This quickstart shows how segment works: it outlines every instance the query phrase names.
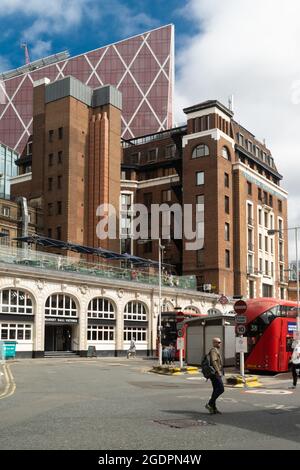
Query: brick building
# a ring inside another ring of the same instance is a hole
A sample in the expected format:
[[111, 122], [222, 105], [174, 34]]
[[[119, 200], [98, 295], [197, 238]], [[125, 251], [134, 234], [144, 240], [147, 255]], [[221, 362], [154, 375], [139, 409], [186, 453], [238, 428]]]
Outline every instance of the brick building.
[[[109, 85], [93, 90], [72, 77], [67, 77], [54, 83], [36, 82], [34, 88], [32, 156], [23, 154], [19, 161], [20, 173], [12, 187], [12, 194], [26, 196], [30, 204], [43, 210], [43, 231], [48, 237], [130, 253], [147, 258], [156, 259], [158, 254], [158, 237], [162, 238], [164, 246], [164, 262], [173, 265], [178, 274], [197, 275], [198, 289], [231, 295], [244, 295], [248, 297], [270, 296], [287, 297], [287, 280], [285, 275], [288, 261], [286, 232], [287, 222], [287, 193], [280, 185], [282, 177], [276, 167], [270, 151], [249, 132], [234, 120], [232, 111], [217, 101], [208, 101], [185, 109], [187, 125], [129, 140], [121, 139], [121, 96], [119, 91]], [[99, 240], [96, 235], [96, 227], [99, 220], [95, 210], [103, 201], [112, 204], [120, 216], [120, 239]], [[157, 220], [148, 217], [148, 241], [142, 245], [133, 238], [134, 202], [148, 207], [164, 204]], [[179, 214], [173, 211], [175, 205], [183, 211], [180, 215], [184, 233], [178, 236], [174, 224]], [[197, 235], [198, 245], [189, 250], [190, 237], [186, 232], [186, 224]], [[193, 209], [189, 225], [185, 222], [187, 204]], [[155, 239], [150, 232], [153, 226], [160, 227]], [[267, 232], [274, 229], [280, 231], [272, 236]]]
[[[250, 133], [233, 119], [233, 112], [217, 101], [209, 101], [184, 109], [188, 125], [158, 133], [123, 142], [123, 154], [121, 188], [123, 205], [121, 217], [129, 220], [121, 223], [124, 233], [129, 232], [128, 240], [123, 242], [127, 249], [131, 247], [137, 255], [153, 258], [157, 257], [157, 242], [153, 241], [141, 246], [137, 244], [134, 248], [130, 235], [130, 211], [126, 211], [134, 201], [148, 205], [163, 202], [169, 204], [192, 204], [195, 209], [192, 224], [202, 242], [198, 250], [186, 250], [187, 239], [179, 240], [172, 239], [172, 217], [168, 213], [161, 216], [161, 237], [163, 238], [164, 225], [171, 225], [171, 238], [165, 242], [165, 261], [174, 264], [180, 272], [197, 274], [199, 288], [230, 295], [245, 295], [249, 297], [268, 296], [287, 297], [287, 287], [286, 270], [288, 261], [286, 232], [287, 222], [287, 193], [280, 185], [282, 177], [279, 173], [269, 150]], [[272, 236], [267, 233], [272, 228], [280, 232]]]
[[[33, 104], [33, 141], [28, 154], [24, 153], [18, 162], [20, 169], [20, 175], [11, 181], [12, 196], [26, 196], [30, 206], [43, 210], [43, 233], [48, 237], [91, 246], [99, 246], [99, 241], [96, 236], [96, 211], [99, 204], [109, 203], [117, 207], [119, 203], [120, 185], [120, 162], [121, 150], [120, 146], [122, 97], [120, 92], [111, 86], [105, 86], [94, 90], [72, 77], [67, 77], [52, 83], [45, 79], [35, 82]], [[101, 244], [102, 248], [119, 249], [119, 243], [114, 240], [104, 240]]]
[[0, 198], [0, 247], [4, 248], [11, 245], [12, 239], [24, 235], [24, 223], [27, 227], [26, 232], [29, 236], [41, 232], [42, 215], [40, 211], [33, 207], [24, 207], [22, 198], [18, 201], [7, 199]]

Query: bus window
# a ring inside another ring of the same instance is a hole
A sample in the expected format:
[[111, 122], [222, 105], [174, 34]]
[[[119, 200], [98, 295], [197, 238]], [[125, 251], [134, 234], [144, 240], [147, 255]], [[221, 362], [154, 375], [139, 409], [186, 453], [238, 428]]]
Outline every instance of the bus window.
[[277, 307], [278, 306], [266, 311], [256, 318], [253, 322], [249, 324], [248, 328], [248, 332], [249, 336], [255, 336], [262, 335], [265, 330], [269, 325], [276, 317], [279, 311]]
[[297, 314], [297, 309], [295, 306], [291, 306], [281, 305], [280, 308], [280, 316], [287, 317], [295, 317]]

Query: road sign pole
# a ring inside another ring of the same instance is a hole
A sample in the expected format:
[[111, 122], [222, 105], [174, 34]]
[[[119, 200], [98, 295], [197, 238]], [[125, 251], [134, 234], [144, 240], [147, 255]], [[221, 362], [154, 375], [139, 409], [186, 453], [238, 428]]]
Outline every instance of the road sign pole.
[[179, 355], [180, 363], [180, 368], [183, 368], [183, 349], [180, 349]]
[[[240, 373], [242, 377], [243, 383], [245, 386], [245, 378], [244, 361], [244, 352], [240, 352]], [[243, 338], [243, 336], [239, 336], [242, 338]]]

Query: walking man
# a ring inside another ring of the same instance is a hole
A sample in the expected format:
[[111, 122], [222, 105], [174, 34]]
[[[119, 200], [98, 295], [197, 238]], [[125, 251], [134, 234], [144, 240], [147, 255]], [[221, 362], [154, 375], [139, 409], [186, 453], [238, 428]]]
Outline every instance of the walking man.
[[213, 338], [213, 346], [209, 353], [210, 363], [213, 368], [215, 372], [210, 378], [212, 384], [213, 390], [212, 395], [209, 401], [204, 407], [212, 414], [221, 414], [221, 412], [217, 409], [216, 405], [216, 401], [219, 396], [224, 392], [224, 387], [222, 379], [223, 367], [222, 358], [220, 353], [221, 343], [220, 338]]
[[295, 341], [293, 345], [293, 353], [291, 358], [292, 368], [293, 386], [290, 388], [296, 388], [297, 384], [298, 375], [300, 372], [300, 347], [296, 341]]

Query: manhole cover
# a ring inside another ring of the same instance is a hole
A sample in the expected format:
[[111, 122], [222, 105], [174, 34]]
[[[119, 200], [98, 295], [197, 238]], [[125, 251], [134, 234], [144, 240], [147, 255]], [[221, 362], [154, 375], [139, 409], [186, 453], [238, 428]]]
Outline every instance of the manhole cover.
[[154, 422], [160, 424], [168, 426], [172, 428], [177, 428], [181, 429], [183, 428], [194, 427], [211, 425], [215, 425], [215, 423], [203, 420], [183, 419], [174, 419], [172, 420], [154, 420]]

